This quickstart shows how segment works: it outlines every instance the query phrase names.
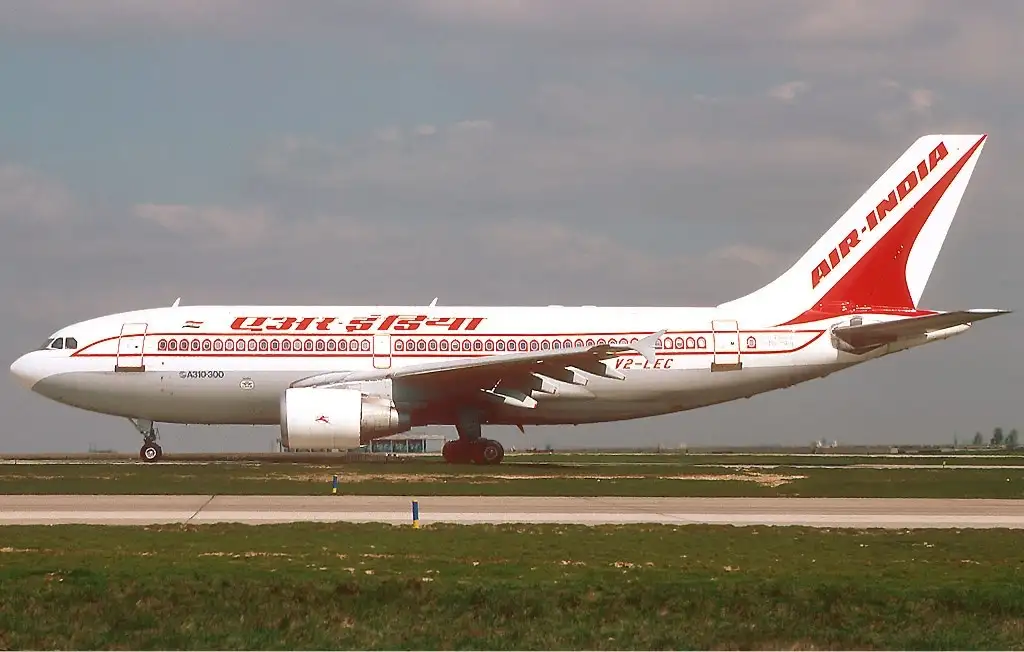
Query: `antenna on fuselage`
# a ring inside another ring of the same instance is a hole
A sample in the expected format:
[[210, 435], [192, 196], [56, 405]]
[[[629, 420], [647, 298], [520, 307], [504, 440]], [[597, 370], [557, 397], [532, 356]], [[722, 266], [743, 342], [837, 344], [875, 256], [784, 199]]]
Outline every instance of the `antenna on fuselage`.
[[172, 303], [171, 307], [178, 307], [181, 299], [181, 297], [179, 297], [175, 299], [176, 300]]
[[437, 303], [438, 299], [438, 297], [435, 297], [430, 303], [428, 307], [435, 307]]

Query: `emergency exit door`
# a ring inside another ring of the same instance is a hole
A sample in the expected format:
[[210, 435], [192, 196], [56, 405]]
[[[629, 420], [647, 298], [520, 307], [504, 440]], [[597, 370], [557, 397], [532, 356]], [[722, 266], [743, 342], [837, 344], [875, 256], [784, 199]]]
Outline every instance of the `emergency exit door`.
[[391, 367], [392, 350], [391, 345], [391, 335], [386, 333], [384, 334], [375, 334], [373, 338], [373, 366], [377, 369], [387, 369]]
[[144, 348], [148, 324], [144, 323], [124, 323], [117, 344], [117, 351], [115, 361], [115, 372], [140, 372], [145, 371], [144, 358]]
[[712, 371], [723, 371], [738, 370], [742, 368], [742, 364], [740, 352], [740, 339], [738, 322], [734, 320], [714, 320], [712, 324], [713, 356]]

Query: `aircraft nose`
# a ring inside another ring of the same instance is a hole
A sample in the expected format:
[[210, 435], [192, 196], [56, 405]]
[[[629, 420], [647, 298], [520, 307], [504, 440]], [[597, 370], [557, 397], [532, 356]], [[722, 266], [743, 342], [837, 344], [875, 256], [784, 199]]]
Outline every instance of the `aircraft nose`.
[[43, 378], [44, 374], [43, 366], [40, 359], [31, 353], [20, 356], [11, 366], [10, 369], [12, 374], [21, 384], [30, 389]]

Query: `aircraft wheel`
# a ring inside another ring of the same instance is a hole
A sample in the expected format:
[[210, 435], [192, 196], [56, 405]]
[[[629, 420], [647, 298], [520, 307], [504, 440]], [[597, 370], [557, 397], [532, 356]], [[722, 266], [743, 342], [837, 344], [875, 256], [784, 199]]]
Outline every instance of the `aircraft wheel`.
[[140, 456], [143, 461], [152, 462], [159, 460], [162, 455], [162, 450], [158, 445], [149, 443], [151, 444], [144, 444], [140, 451]]
[[446, 462], [453, 464], [467, 464], [471, 462], [472, 447], [461, 439], [446, 442], [442, 449], [442, 455]]
[[504, 455], [504, 449], [500, 442], [493, 440], [486, 439], [477, 443], [476, 460], [478, 463], [488, 465], [496, 465], [502, 462]]

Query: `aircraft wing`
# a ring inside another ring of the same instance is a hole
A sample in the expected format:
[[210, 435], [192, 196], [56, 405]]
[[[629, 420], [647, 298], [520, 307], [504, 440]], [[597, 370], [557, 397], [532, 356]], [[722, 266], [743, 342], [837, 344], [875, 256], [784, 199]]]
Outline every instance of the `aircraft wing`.
[[856, 349], [878, 346], [913, 337], [921, 336], [962, 325], [969, 325], [974, 322], [1009, 313], [1009, 310], [963, 310], [894, 320], [880, 323], [840, 326], [833, 329], [833, 334], [839, 339]]
[[630, 344], [602, 344], [545, 351], [504, 353], [486, 356], [413, 365], [387, 370], [345, 373], [330, 373], [309, 377], [293, 383], [291, 387], [329, 387], [354, 382], [390, 379], [394, 382], [432, 388], [445, 395], [486, 392], [508, 404], [528, 408], [535, 407], [537, 401], [528, 394], [534, 389], [547, 393], [555, 392], [553, 379], [582, 387], [587, 384], [587, 379], [579, 371], [617, 379], [625, 379], [624, 375], [605, 366], [602, 361], [633, 353], [639, 353], [652, 363], [655, 358], [655, 344], [666, 331], [661, 330]]

